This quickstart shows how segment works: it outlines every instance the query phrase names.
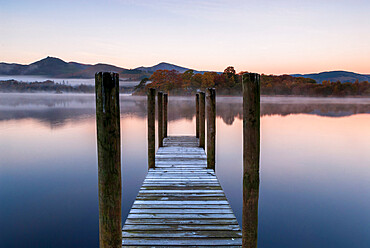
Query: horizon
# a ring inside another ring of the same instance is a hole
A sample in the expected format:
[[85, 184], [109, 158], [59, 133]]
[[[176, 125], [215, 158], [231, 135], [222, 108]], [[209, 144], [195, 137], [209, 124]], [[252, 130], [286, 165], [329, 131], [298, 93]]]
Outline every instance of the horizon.
[[47, 56], [61, 58], [65, 61], [73, 61], [86, 64], [103, 63], [125, 68], [133, 68], [156, 65], [160, 61], [202, 71], [221, 71], [231, 64], [238, 71], [251, 71], [259, 73], [280, 75], [285, 74], [305, 74], [329, 71], [347, 71], [363, 74], [369, 74], [370, 54], [370, 34], [364, 30], [370, 30], [370, 18], [367, 14], [370, 9], [370, 3], [362, 0], [349, 1], [345, 0], [334, 1], [330, 0], [299, 3], [290, 0], [264, 1], [185, 0], [174, 2], [167, 0], [161, 0], [154, 3], [147, 0], [112, 0], [108, 2], [90, 1], [53, 1], [37, 0], [30, 2], [22, 0], [15, 2], [4, 2], [0, 11], [0, 18], [2, 34], [0, 45], [1, 60], [7, 63], [29, 64]]
[[[26, 64], [23, 63], [11, 62], [0, 61], [0, 63], [12, 64], [29, 65], [33, 63], [38, 62], [45, 59], [50, 58], [58, 59], [63, 61], [67, 63], [76, 63], [88, 65], [96, 65], [101, 64], [113, 66], [118, 67], [125, 69], [134, 70], [140, 67], [153, 67], [155, 66], [163, 63], [185, 68], [190, 70], [201, 71], [206, 71], [200, 69], [190, 68], [170, 62], [162, 61], [152, 65], [142, 65], [132, 68], [128, 68], [128, 67], [111, 64], [103, 62], [90, 63], [86, 63], [78, 61], [67, 61], [62, 58], [57, 57], [48, 55], [48, 56]], [[303, 74], [301, 75], [310, 74], [316, 74], [328, 72], [347, 72], [359, 74], [364, 75], [370, 75], [370, 73], [362, 73], [354, 71], [338, 70], [332, 70], [330, 71], [322, 71], [314, 72], [302, 73], [280, 74], [262, 73], [260, 74], [269, 75], [278, 75], [276, 76], [285, 75], [296, 75]], [[210, 70], [210, 71], [217, 72], [223, 72], [223, 70], [219, 71], [214, 70]], [[237, 73], [241, 72], [242, 71], [237, 71]], [[227, 68], [228, 66], [224, 67]], [[228, 65], [231, 66], [233, 65]]]

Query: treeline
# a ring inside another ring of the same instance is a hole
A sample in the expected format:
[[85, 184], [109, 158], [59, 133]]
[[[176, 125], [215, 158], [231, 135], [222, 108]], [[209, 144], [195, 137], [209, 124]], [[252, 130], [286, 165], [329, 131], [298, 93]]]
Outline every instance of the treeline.
[[[21, 82], [14, 80], [8, 80], [4, 81], [0, 81], [0, 92], [10, 93], [11, 92], [31, 93], [38, 92], [43, 92], [66, 93], [95, 93], [95, 89], [94, 85], [86, 85], [82, 84], [74, 86], [69, 85], [65, 84], [56, 83], [53, 81], [49, 80], [41, 82], [31, 82], [29, 83], [25, 82]], [[133, 89], [132, 87], [120, 87], [120, 93], [131, 93]]]
[[[237, 74], [232, 66], [228, 66], [223, 73], [210, 72], [200, 73], [194, 73], [193, 69], [183, 73], [173, 70], [158, 70], [152, 74], [150, 78], [142, 81], [136, 88], [135, 94], [140, 95], [146, 94], [147, 88], [155, 88], [162, 91], [167, 92], [173, 95], [189, 95], [194, 94], [197, 90], [212, 87], [216, 88], [217, 93], [221, 95], [241, 95], [242, 89], [242, 76], [243, 72]], [[316, 83], [314, 79], [299, 77], [295, 77], [288, 75], [274, 76], [276, 75], [265, 75], [261, 74], [261, 95], [291, 95], [314, 96], [370, 96], [370, 85], [368, 81], [354, 83], [328, 82], [325, 81], [321, 84]], [[148, 79], [152, 83], [146, 84]]]

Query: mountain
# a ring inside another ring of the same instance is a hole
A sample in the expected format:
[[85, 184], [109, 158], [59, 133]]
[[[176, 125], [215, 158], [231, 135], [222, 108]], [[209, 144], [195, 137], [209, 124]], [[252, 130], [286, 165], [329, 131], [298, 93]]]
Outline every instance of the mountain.
[[111, 65], [105, 64], [97, 64], [93, 65], [89, 64], [83, 64], [75, 62], [66, 62], [58, 58], [48, 57], [27, 65], [16, 64], [0, 63], [0, 75], [40, 75], [52, 77], [57, 78], [94, 78], [96, 72], [103, 71], [113, 71], [119, 73], [121, 79], [132, 80], [138, 80], [151, 75], [143, 71], [138, 70], [131, 70]]
[[52, 57], [48, 57], [27, 65], [4, 63], [0, 63], [0, 75], [40, 75], [58, 78], [94, 78], [95, 73], [101, 71], [113, 71], [119, 73], [121, 79], [130, 80], [140, 80], [146, 77], [150, 77], [153, 72], [160, 69], [165, 70], [176, 70], [182, 73], [189, 69], [164, 62], [151, 67], [139, 67], [135, 69], [127, 69], [107, 64], [101, 64], [101, 63], [93, 65], [89, 64], [83, 64], [75, 62], [66, 62], [58, 58]]
[[354, 83], [356, 80], [363, 81], [369, 81], [370, 83], [370, 75], [354, 73], [355, 72], [341, 71], [326, 71], [328, 72], [324, 72], [309, 74], [292, 74], [291, 76], [295, 77], [299, 77], [310, 78], [315, 80], [319, 83], [321, 83], [326, 80], [328, 80], [334, 82], [338, 81], [338, 80], [342, 82], [350, 82]]
[[181, 73], [185, 72], [186, 71], [190, 69], [183, 67], [181, 67], [176, 65], [163, 62], [162, 62], [158, 64], [150, 67], [140, 67], [136, 68], [136, 70], [140, 70], [144, 72], [147, 72], [152, 73], [156, 71], [157, 70], [176, 70]]
[[81, 63], [72, 62], [68, 63], [58, 58], [48, 57], [39, 61], [26, 65], [14, 64], [0, 63], [0, 75], [36, 75], [55, 76], [53, 77], [61, 76], [79, 71], [85, 69], [91, 65], [79, 64]]

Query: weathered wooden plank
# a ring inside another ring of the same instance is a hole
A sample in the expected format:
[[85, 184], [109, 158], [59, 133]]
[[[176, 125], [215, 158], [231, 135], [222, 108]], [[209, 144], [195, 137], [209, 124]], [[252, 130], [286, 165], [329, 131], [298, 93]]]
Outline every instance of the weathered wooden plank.
[[151, 169], [150, 168], [149, 173], [177, 173], [175, 172], [186, 173], [196, 172], [199, 173], [210, 173], [215, 175], [214, 171], [210, 169], [207, 169], [196, 167], [194, 169], [185, 167], [186, 168], [161, 168]]
[[184, 219], [155, 219], [149, 218], [151, 219], [127, 219], [125, 223], [128, 224], [148, 224], [146, 225], [155, 224], [165, 224], [163, 225], [173, 224], [190, 225], [194, 224], [199, 225], [228, 225], [226, 224], [234, 225], [238, 225], [236, 219]]
[[148, 209], [131, 209], [130, 213], [132, 214], [143, 213], [148, 214], [158, 213], [177, 214], [200, 213], [219, 214], [225, 214], [229, 213], [231, 214], [233, 213], [231, 209], [230, 208], [224, 209], [155, 209], [152, 208]]
[[[132, 204], [132, 209], [185, 209], [182, 205], [174, 204], [176, 205], [166, 204], [168, 205], [154, 204], [150, 205], [144, 204], [134, 204], [133, 206]], [[231, 209], [230, 206], [231, 205], [216, 205], [218, 204], [210, 205], [203, 205], [196, 204], [192, 205], [186, 205], [186, 209]]]
[[164, 193], [166, 192], [160, 193], [153, 193], [153, 192], [148, 190], [148, 191], [139, 192], [139, 195], [142, 196], [153, 196], [157, 195], [162, 196], [198, 196], [202, 197], [203, 196], [220, 196], [225, 197], [225, 195], [223, 192], [217, 193], [218, 192], [202, 193]]
[[223, 245], [240, 245], [241, 243], [241, 238], [232, 238], [216, 239], [218, 238], [211, 239], [213, 238], [207, 239], [182, 239], [178, 238], [174, 239], [150, 238], [144, 239], [140, 238], [125, 238], [122, 243], [124, 245], [150, 245], [148, 246], [157, 245], [165, 245], [163, 246], [172, 245], [192, 245], [196, 246], [203, 245], [201, 246]]
[[203, 197], [197, 196], [199, 197], [176, 196], [178, 197], [172, 196], [163, 196], [165, 197], [159, 196], [152, 197], [148, 196], [137, 196], [136, 200], [151, 201], [220, 201], [225, 200], [226, 202], [226, 198], [224, 197]]
[[148, 189], [144, 190], [140, 190], [139, 193], [149, 193], [147, 192], [158, 194], [165, 193], [170, 194], [175, 193], [181, 193], [185, 194], [189, 193], [194, 194], [201, 193], [208, 193], [206, 194], [213, 193], [225, 193], [221, 190], [153, 190]]
[[170, 214], [163, 214], [160, 213], [156, 214], [129, 214], [127, 218], [130, 219], [144, 219], [148, 218], [157, 219], [174, 219], [172, 218], [181, 219], [209, 219], [207, 218], [214, 219], [220, 218], [229, 219], [233, 219], [235, 218], [234, 214], [210, 214], [206, 213], [190, 214], [183, 213], [177, 214], [172, 213]]
[[143, 231], [139, 230], [129, 231], [131, 230], [126, 230], [122, 232], [122, 237], [133, 238], [166, 238], [164, 239], [171, 238], [190, 238], [188, 237], [195, 238], [241, 238], [241, 231], [215, 230], [195, 230], [191, 232], [187, 231], [167, 231], [161, 230], [157, 231], [157, 230], [152, 231], [146, 230]]
[[189, 205], [200, 204], [219, 205], [228, 205], [228, 203], [226, 200], [212, 201], [214, 200], [196, 201], [174, 201], [162, 200], [158, 201], [144, 200], [135, 200], [134, 204], [148, 204], [152, 205], [153, 204], [172, 205], [180, 204], [181, 205]]
[[196, 159], [200, 158], [201, 159], [205, 159], [208, 157], [204, 154], [183, 154], [185, 153], [179, 154], [158, 154], [158, 152], [155, 156], [155, 158], [160, 159], [167, 158], [172, 159], [183, 158]]
[[192, 161], [188, 160], [178, 160], [172, 159], [174, 160], [157, 160], [156, 162], [159, 164], [169, 164], [186, 165], [206, 165], [206, 160], [196, 160]]
[[[189, 248], [204, 247], [208, 247], [210, 246], [204, 245], [206, 246], [200, 245], [184, 245], [176, 245], [176, 248]], [[123, 245], [123, 247], [132, 248], [148, 248], [148, 246], [134, 245], [135, 246], [127, 245]], [[150, 245], [151, 248], [155, 248], [172, 247], [170, 246], [154, 245]], [[238, 245], [227, 245], [228, 248], [239, 248], [242, 246]], [[215, 246], [213, 245], [210, 247], [214, 248], [225, 248], [225, 246]]]
[[190, 231], [197, 230], [225, 230], [240, 231], [240, 229], [239, 225], [227, 225], [229, 224], [223, 225], [218, 224], [212, 225], [190, 225], [192, 224], [184, 225], [174, 225], [152, 224], [149, 225], [145, 224], [137, 224], [131, 225], [127, 224], [123, 227], [123, 231], [132, 230], [156, 230], [177, 231], [182, 231], [186, 230]]

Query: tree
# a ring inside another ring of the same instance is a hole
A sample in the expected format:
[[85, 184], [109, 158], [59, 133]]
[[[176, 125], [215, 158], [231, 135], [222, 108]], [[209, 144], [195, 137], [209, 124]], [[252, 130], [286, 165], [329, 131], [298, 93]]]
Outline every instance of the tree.
[[236, 73], [235, 70], [233, 66], [229, 66], [224, 70], [223, 74], [227, 75], [228, 78], [233, 77], [237, 74]]

